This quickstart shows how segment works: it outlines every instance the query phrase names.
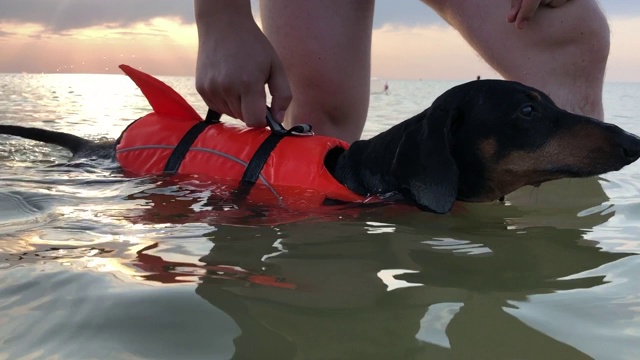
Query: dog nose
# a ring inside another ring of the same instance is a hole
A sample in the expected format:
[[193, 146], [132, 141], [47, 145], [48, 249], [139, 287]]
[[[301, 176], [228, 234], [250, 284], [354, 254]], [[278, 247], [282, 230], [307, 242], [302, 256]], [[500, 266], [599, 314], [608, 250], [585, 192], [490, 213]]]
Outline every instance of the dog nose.
[[640, 156], [640, 149], [635, 149], [623, 148], [623, 152], [626, 158], [633, 162], [633, 161], [637, 160]]
[[622, 148], [622, 152], [624, 156], [628, 161], [630, 163], [634, 162], [640, 158], [640, 138], [632, 134], [627, 133], [620, 144]]

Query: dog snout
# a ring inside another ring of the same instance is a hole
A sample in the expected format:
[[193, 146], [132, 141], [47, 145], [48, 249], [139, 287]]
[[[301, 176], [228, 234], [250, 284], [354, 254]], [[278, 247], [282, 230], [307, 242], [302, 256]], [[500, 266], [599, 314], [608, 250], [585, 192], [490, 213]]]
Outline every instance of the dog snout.
[[629, 164], [634, 162], [640, 158], [640, 139], [638, 136], [625, 132], [622, 137], [620, 144], [621, 150], [623, 155]]
[[609, 155], [608, 164], [612, 166], [615, 164], [614, 168], [618, 169], [637, 161], [640, 157], [640, 137], [628, 132], [616, 125], [608, 123], [597, 122], [599, 123], [594, 123], [603, 130], [605, 134], [608, 134], [608, 141], [604, 141], [604, 137], [602, 143], [607, 145]]

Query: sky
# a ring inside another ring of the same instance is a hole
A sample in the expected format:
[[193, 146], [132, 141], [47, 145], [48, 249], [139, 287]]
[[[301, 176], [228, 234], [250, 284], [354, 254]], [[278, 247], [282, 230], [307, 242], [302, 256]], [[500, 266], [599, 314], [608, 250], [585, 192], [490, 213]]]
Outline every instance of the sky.
[[[193, 16], [193, 1], [179, 0], [0, 0], [0, 73], [22, 72], [37, 73], [118, 73], [117, 64], [126, 63], [157, 75], [193, 75], [197, 50], [197, 34]], [[372, 76], [387, 79], [415, 79], [456, 80], [475, 78], [477, 74], [486, 77], [499, 77], [475, 53], [462, 38], [427, 6], [416, 0], [377, 0], [374, 21], [372, 60]], [[640, 2], [636, 0], [607, 0], [600, 3], [609, 20], [612, 33], [612, 44], [607, 73], [607, 81], [640, 81]], [[510, 0], [502, 0], [505, 4], [505, 17]], [[254, 1], [254, 13], [258, 19], [258, 11]]]

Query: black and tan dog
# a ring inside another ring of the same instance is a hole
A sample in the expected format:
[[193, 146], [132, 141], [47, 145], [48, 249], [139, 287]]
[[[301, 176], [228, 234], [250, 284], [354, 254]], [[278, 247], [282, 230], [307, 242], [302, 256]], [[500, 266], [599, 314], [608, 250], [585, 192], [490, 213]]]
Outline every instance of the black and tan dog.
[[[525, 185], [537, 185], [554, 179], [592, 176], [618, 170], [640, 158], [640, 139], [616, 126], [565, 111], [557, 107], [549, 97], [536, 89], [515, 82], [495, 80], [479, 80], [456, 86], [438, 97], [430, 107], [421, 113], [368, 140], [355, 141], [348, 149], [338, 148], [327, 152], [323, 162], [329, 173], [340, 183], [356, 194], [363, 195], [383, 194], [397, 192], [422, 209], [442, 213], [450, 211], [455, 200], [474, 202], [493, 201]], [[115, 158], [115, 142], [97, 143], [68, 134], [40, 129], [0, 124], [0, 134], [8, 134], [59, 145], [69, 149], [75, 158], [95, 156]]]

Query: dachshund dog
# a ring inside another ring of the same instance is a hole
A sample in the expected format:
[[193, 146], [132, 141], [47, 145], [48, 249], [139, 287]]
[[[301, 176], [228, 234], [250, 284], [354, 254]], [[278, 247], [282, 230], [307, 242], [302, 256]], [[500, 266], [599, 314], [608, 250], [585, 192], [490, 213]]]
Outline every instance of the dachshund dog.
[[447, 91], [435, 100], [430, 108], [411, 118], [368, 140], [357, 141], [332, 164], [332, 172], [338, 180], [357, 193], [384, 193], [397, 190], [420, 206], [438, 213], [448, 212], [455, 200], [471, 202], [484, 202], [496, 200], [525, 185], [539, 186], [543, 182], [564, 178], [588, 177], [618, 170], [640, 158], [640, 138], [623, 130], [617, 126], [562, 110], [545, 94], [535, 89], [517, 82], [497, 80], [478, 80], [457, 86]]
[[[363, 196], [396, 192], [422, 209], [438, 213], [448, 213], [456, 200], [470, 202], [484, 202], [496, 200], [525, 185], [537, 185], [555, 179], [592, 176], [618, 170], [640, 158], [640, 138], [623, 130], [617, 126], [568, 112], [557, 107], [549, 97], [540, 91], [516, 82], [497, 80], [476, 80], [450, 89], [437, 98], [429, 108], [370, 139], [357, 141], [347, 148], [337, 147], [328, 151], [320, 161], [335, 180], [354, 193]], [[0, 124], [0, 134], [7, 134], [59, 145], [71, 150], [74, 157], [116, 157], [116, 141], [97, 143], [65, 133]]]

